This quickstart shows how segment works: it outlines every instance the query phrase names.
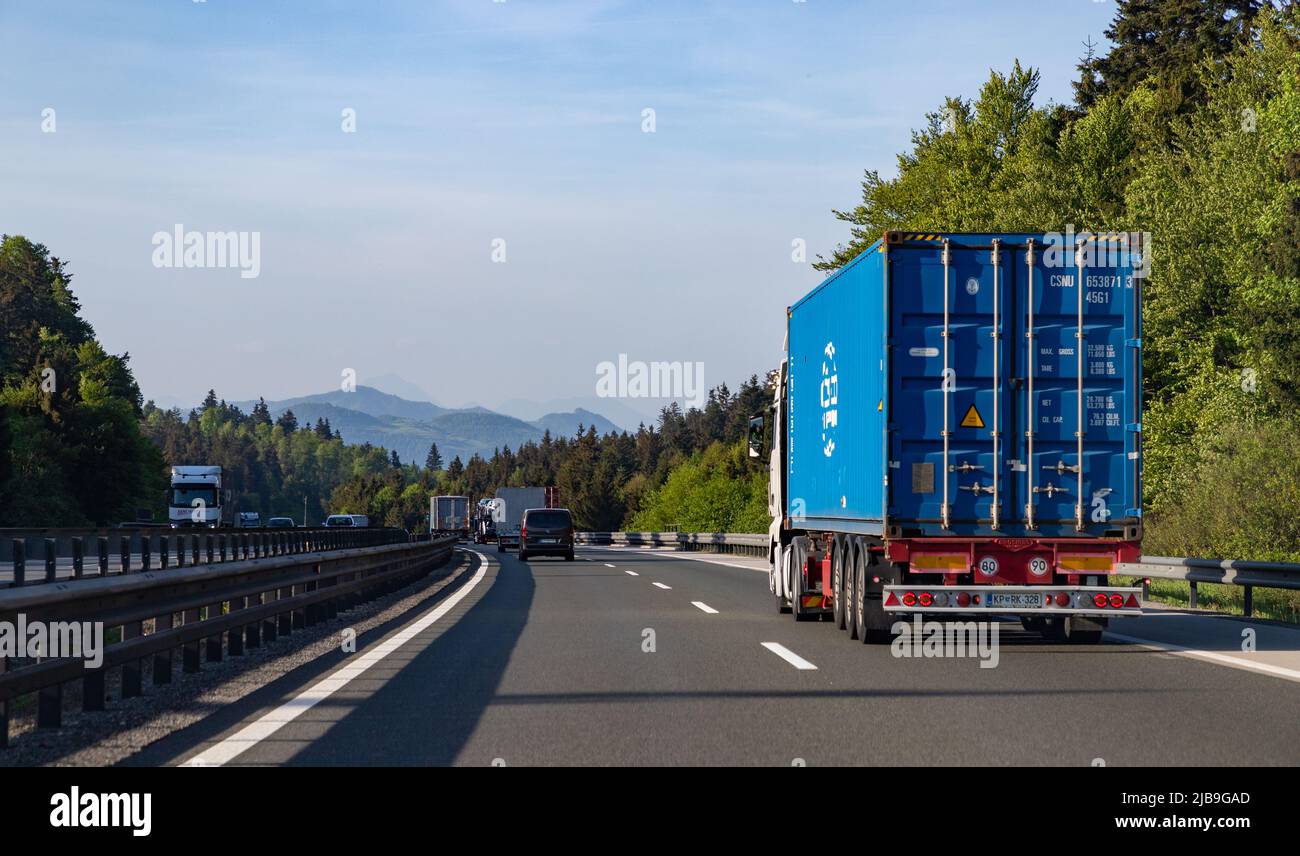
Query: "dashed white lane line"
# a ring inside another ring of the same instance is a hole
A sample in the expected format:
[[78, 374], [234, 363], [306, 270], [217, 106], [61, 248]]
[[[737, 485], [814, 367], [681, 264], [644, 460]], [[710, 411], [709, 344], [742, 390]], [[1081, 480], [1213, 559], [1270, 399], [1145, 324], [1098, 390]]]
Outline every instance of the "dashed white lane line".
[[698, 601], [693, 601], [691, 604], [707, 614], [718, 614], [718, 610], [717, 610], [702, 602]]
[[653, 585], [661, 589], [666, 590], [671, 590], [671, 586], [669, 586], [659, 582], [654, 582]]
[[816, 666], [778, 643], [772, 642], [762, 642], [762, 646], [776, 654], [799, 670], [817, 670]]
[[625, 570], [625, 573], [631, 576], [638, 576], [640, 575], [636, 572], [629, 570]]
[[617, 566], [616, 565], [609, 563], [605, 563], [605, 566], [609, 568], [614, 568]]
[[220, 742], [187, 760], [182, 766], [199, 767], [221, 766], [271, 736], [281, 728], [329, 697], [443, 617], [468, 595], [485, 576], [488, 565], [487, 557], [476, 551], [469, 550], [480, 559], [480, 568], [469, 581], [427, 613], [372, 650], [359, 656], [286, 703], [271, 711]]

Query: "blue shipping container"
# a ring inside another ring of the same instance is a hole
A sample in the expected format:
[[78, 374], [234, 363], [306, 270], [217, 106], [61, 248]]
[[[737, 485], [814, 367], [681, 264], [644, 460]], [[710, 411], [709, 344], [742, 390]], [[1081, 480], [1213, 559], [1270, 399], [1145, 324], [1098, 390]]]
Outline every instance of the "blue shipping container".
[[1031, 537], [1141, 537], [1141, 291], [1144, 249], [1136, 235], [1110, 235], [889, 233], [788, 310], [787, 428], [787, 514], [802, 528], [901, 537], [960, 536]]

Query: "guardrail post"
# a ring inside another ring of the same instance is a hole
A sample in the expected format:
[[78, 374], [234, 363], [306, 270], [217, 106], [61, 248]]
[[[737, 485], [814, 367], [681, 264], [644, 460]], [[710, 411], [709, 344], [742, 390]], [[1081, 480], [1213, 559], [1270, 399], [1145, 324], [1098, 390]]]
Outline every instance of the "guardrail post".
[[21, 538], [15, 538], [12, 545], [14, 586], [20, 586], [24, 584], [25, 580], [25, 541]]
[[109, 567], [109, 556], [108, 539], [105, 535], [97, 537], [98, 570], [99, 576], [107, 576]]
[[[276, 641], [278, 628], [278, 618], [273, 614], [272, 616], [262, 621], [262, 636], [267, 645]], [[264, 593], [263, 602], [265, 603], [272, 602], [278, 599], [279, 593], [277, 589]]]
[[1198, 584], [1196, 580], [1189, 580], [1189, 608], [1194, 609], [1198, 608]]
[[[261, 643], [261, 621], [254, 621], [244, 627], [242, 631], [244, 635], [246, 648], [252, 649], [260, 647]], [[251, 608], [261, 605], [264, 601], [264, 593], [258, 593], [247, 597], [246, 602], [247, 608]]]
[[[142, 661], [137, 659], [123, 664], [121, 678], [121, 698], [139, 697], [143, 693], [142, 680]], [[129, 622], [122, 626], [121, 637], [123, 642], [138, 638], [142, 635], [142, 622]]]
[[102, 666], [86, 672], [82, 680], [83, 712], [103, 711], [105, 707], [105, 698], [106, 682], [105, 677], [106, 667]]
[[214, 561], [215, 550], [214, 552], [214, 535], [208, 534], [204, 536], [205, 544], [206, 558], [207, 564], [212, 564]]
[[160, 554], [160, 569], [165, 570], [168, 568], [169, 558], [169, 536], [159, 536]]
[[[0, 700], [0, 748], [8, 748], [9, 700]], [[7, 669], [7, 658], [0, 655], [0, 675], [3, 675]]]
[[[200, 563], [200, 538], [198, 534], [191, 537], [191, 565], [197, 565]], [[210, 534], [203, 537], [210, 539]]]
[[1249, 585], [1245, 585], [1243, 595], [1243, 612], [1245, 617], [1253, 617], [1253, 586]]
[[[227, 634], [227, 649], [230, 656], [240, 656], [245, 653], [244, 638], [242, 630], [236, 627], [231, 629]], [[243, 598], [233, 598], [229, 600], [228, 613], [233, 614], [238, 610], [243, 608]]]
[[227, 560], [227, 535], [223, 534], [219, 534], [217, 537], [219, 554], [219, 561], [224, 564]]
[[[150, 571], [152, 563], [152, 545], [150, 537], [145, 533], [144, 535], [139, 536], [141, 553], [141, 569], [144, 573]], [[129, 537], [126, 541], [128, 545], [128, 554], [129, 552]]]
[[44, 541], [44, 560], [45, 582], [54, 582], [57, 577], [57, 546], [55, 538], [46, 538]]
[[[218, 631], [217, 635], [206, 638], [206, 657], [208, 662], [220, 662], [223, 658], [224, 653], [223, 644], [223, 634]], [[223, 602], [217, 602], [206, 607], [206, 619], [211, 620], [221, 617]]]
[[[185, 643], [182, 647], [182, 672], [187, 673], [197, 673], [201, 670], [200, 655], [200, 644], [198, 640]], [[193, 608], [182, 611], [182, 625], [188, 625], [198, 623], [200, 619], [200, 608]]]
[[84, 546], [82, 537], [78, 536], [74, 536], [71, 540], [74, 578], [82, 578], [84, 575]]
[[[172, 654], [170, 649], [154, 654], [153, 669], [153, 683], [157, 686], [172, 683]], [[172, 629], [174, 622], [174, 615], [170, 612], [164, 615], [155, 617], [154, 633]]]
[[186, 562], [186, 541], [193, 536], [183, 535], [177, 535], [175, 542], [175, 549], [176, 565], [178, 569], [184, 567]]
[[56, 728], [61, 727], [62, 706], [63, 696], [61, 683], [40, 688], [38, 692], [37, 727]]

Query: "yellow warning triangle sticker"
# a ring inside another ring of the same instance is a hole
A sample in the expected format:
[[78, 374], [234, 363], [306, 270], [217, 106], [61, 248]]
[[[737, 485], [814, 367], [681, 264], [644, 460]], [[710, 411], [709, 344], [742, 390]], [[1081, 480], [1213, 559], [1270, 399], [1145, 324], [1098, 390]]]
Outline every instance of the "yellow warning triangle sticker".
[[878, 404], [877, 412], [882, 412], [883, 410], [883, 399], [881, 399]]
[[984, 428], [985, 424], [976, 407], [972, 404], [961, 421], [960, 427], [967, 428]]

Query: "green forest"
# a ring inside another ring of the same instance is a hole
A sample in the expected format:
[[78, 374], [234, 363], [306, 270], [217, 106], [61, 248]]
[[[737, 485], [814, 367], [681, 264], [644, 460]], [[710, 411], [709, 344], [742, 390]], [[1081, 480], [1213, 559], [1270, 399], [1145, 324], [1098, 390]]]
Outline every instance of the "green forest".
[[[1144, 290], [1146, 548], [1149, 553], [1300, 560], [1300, 219], [1300, 10], [1248, 0], [1121, 0], [1107, 35], [1114, 47], [1101, 56], [1084, 47], [1071, 104], [1035, 105], [1040, 74], [1011, 58], [970, 95], [955, 94], [923, 116], [892, 178], [867, 170], [856, 206], [835, 212], [851, 239], [814, 265], [829, 274], [888, 231], [1125, 231], [1151, 234], [1151, 273]], [[767, 403], [766, 365], [734, 391], [719, 385], [701, 409], [665, 408], [654, 426], [599, 437], [593, 430], [445, 463], [434, 447], [424, 461], [402, 461], [383, 448], [345, 445], [328, 424], [298, 425], [290, 413], [273, 422], [263, 403], [246, 414], [212, 394], [191, 413], [163, 410], [144, 400], [125, 355], [107, 354], [79, 312], [66, 263], [26, 237], [6, 236], [0, 250], [0, 526], [110, 524], [161, 512], [168, 464], [203, 462], [226, 466], [243, 509], [291, 517], [317, 522], [329, 512], [367, 513], [382, 523], [420, 529], [435, 491], [481, 497], [504, 485], [555, 484], [582, 528], [749, 532], [766, 530], [766, 470], [749, 467], [742, 444], [746, 419]]]

